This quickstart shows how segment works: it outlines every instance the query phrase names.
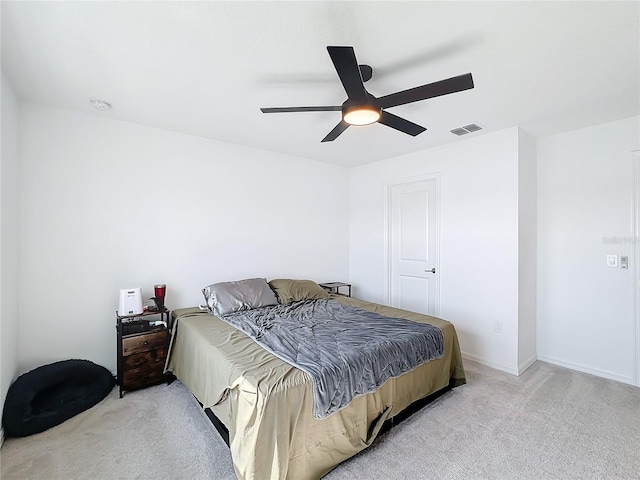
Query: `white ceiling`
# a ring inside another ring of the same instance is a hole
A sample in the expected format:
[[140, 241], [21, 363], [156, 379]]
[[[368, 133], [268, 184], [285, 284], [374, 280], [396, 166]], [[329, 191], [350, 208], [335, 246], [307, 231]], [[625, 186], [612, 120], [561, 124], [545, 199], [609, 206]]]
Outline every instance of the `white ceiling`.
[[[640, 2], [118, 2], [1, 2], [2, 69], [20, 98], [113, 118], [347, 166], [362, 164], [517, 125], [537, 137], [640, 114]], [[375, 97], [469, 72], [473, 73], [475, 89], [389, 109], [429, 130], [414, 138], [379, 124], [350, 128], [332, 143], [319, 142], [340, 121], [340, 112], [262, 114], [258, 107], [322, 105], [339, 105], [347, 98], [326, 50], [327, 45], [353, 45], [359, 62], [373, 66], [375, 75], [365, 86]], [[473, 122], [483, 125], [486, 130], [456, 138], [449, 130]], [[87, 101], [94, 96], [114, 104], [110, 112], [94, 111]]]

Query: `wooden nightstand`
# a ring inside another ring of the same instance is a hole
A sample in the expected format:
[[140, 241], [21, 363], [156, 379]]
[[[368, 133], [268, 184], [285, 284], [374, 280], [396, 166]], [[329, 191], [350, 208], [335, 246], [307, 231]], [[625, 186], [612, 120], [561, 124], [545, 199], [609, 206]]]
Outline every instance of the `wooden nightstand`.
[[[342, 295], [346, 296], [351, 297], [351, 284], [347, 283], [339, 282], [329, 282], [325, 283], [320, 283], [319, 286], [331, 293]], [[344, 287], [348, 289], [348, 293], [346, 294], [340, 292], [340, 288]]]
[[156, 320], [160, 319], [168, 324], [170, 312], [166, 308], [162, 311], [147, 312], [138, 315], [126, 316], [117, 315], [117, 375], [120, 399], [123, 395], [123, 392], [151, 386], [166, 381], [170, 383], [173, 377], [163, 373], [169, 345], [169, 331], [166, 325], [149, 326], [149, 320]]

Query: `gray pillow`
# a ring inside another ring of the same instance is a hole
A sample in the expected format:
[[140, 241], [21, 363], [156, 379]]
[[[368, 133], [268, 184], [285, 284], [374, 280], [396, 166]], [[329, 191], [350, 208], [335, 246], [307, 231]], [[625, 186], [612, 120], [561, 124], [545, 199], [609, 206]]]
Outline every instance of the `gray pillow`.
[[209, 312], [218, 316], [237, 311], [243, 310], [247, 310], [270, 305], [276, 305], [278, 302], [274, 293], [267, 283], [265, 278], [254, 278], [237, 281], [215, 283], [206, 287], [202, 291], [206, 301]]

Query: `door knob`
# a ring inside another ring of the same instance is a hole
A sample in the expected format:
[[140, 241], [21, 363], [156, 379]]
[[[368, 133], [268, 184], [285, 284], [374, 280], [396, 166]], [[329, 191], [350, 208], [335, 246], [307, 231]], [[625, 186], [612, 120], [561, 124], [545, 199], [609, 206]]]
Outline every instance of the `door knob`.
[[425, 272], [430, 273], [428, 272], [433, 273], [434, 273], [435, 275], [436, 271], [435, 267], [433, 267], [433, 268], [429, 270], [425, 270]]

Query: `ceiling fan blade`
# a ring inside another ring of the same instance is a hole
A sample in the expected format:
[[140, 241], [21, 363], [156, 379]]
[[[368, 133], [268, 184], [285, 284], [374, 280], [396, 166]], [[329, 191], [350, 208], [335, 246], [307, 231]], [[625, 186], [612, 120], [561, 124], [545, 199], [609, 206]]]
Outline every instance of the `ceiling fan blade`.
[[327, 111], [341, 111], [342, 107], [340, 106], [308, 106], [306, 107], [279, 107], [259, 108], [264, 113], [276, 113], [299, 112], [304, 112]]
[[382, 111], [380, 120], [378, 122], [395, 129], [412, 136], [416, 136], [427, 129], [410, 121], [385, 111]]
[[327, 46], [328, 51], [340, 79], [350, 100], [357, 102], [366, 102], [367, 98], [367, 93], [364, 87], [360, 68], [356, 59], [354, 51], [352, 47], [342, 46]]
[[335, 140], [335, 139], [349, 127], [349, 124], [342, 120], [321, 142], [327, 142]]
[[387, 108], [423, 100], [475, 88], [471, 72], [463, 75], [458, 76], [421, 86], [377, 98], [381, 108]]

